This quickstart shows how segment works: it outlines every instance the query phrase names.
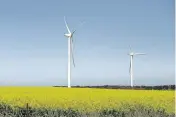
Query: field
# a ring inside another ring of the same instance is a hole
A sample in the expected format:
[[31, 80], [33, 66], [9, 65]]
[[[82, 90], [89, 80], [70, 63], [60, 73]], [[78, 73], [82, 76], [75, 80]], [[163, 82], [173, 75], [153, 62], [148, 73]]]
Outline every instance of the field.
[[75, 88], [67, 89], [69, 88], [48, 87], [0, 87], [0, 101], [1, 105], [7, 105], [14, 110], [17, 108], [26, 108], [26, 105], [35, 110], [43, 109], [54, 110], [54, 109], [67, 110], [71, 109], [75, 112], [82, 113], [100, 113], [104, 112], [105, 114], [109, 113], [116, 112], [116, 113], [121, 111], [126, 112], [133, 110], [139, 113], [140, 109], [150, 111], [163, 113], [169, 115], [173, 115], [175, 111], [174, 104], [174, 91], [169, 91], [147, 90], [126, 90], [102, 89], [80, 88]]

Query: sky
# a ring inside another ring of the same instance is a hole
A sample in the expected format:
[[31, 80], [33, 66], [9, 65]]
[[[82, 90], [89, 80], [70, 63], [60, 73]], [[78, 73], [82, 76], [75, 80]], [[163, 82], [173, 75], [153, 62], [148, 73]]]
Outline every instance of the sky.
[[[67, 31], [64, 22], [64, 15], [71, 30], [76, 28], [77, 30], [74, 36], [74, 52], [76, 67], [72, 67], [72, 72], [71, 85], [130, 85], [129, 65], [130, 61], [130, 56], [128, 56], [130, 45], [134, 52], [142, 52], [147, 54], [144, 56], [134, 56], [134, 85], [153, 85], [174, 84], [175, 79], [174, 56], [174, 0], [113, 0], [109, 1], [105, 0], [77, 0], [73, 1], [63, 0], [14, 0], [5, 0], [0, 2], [0, 86], [42, 86], [67, 85], [67, 59], [68, 39], [64, 35]], [[81, 26], [79, 26], [82, 21], [86, 22]]]

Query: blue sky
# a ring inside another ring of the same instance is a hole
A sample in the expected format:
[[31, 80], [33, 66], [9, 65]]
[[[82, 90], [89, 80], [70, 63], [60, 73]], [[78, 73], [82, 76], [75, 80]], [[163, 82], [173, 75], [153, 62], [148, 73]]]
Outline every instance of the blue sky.
[[150, 85], [173, 84], [175, 75], [174, 66], [174, 0], [114, 0], [108, 1], [96, 0], [90, 0], [84, 1], [80, 0], [72, 1], [64, 0], [60, 1], [56, 0], [32, 0], [28, 1], [20, 0], [7, 0], [5, 1], [0, 1], [0, 85], [35, 85], [42, 86], [61, 85], [67, 85], [67, 40], [64, 36], [66, 29], [63, 16], [66, 16], [69, 27], [73, 29], [79, 25], [83, 21], [87, 22], [81, 27], [80, 26], [74, 36], [75, 42], [75, 57], [76, 67], [72, 69], [72, 74], [71, 85], [103, 85], [107, 84], [112, 85], [130, 85], [129, 68], [130, 57], [126, 55], [129, 51], [129, 44], [135, 52], [143, 52], [148, 54], [145, 56], [135, 56], [134, 61], [134, 85]]

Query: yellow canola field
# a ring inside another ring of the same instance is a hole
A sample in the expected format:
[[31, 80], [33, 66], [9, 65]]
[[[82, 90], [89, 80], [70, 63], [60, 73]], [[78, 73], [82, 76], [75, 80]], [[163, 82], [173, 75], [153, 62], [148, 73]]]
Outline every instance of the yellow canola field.
[[67, 108], [77, 109], [81, 111], [98, 111], [104, 109], [118, 108], [119, 107], [123, 104], [131, 104], [129, 105], [141, 104], [147, 107], [151, 106], [156, 109], [160, 108], [164, 108], [169, 113], [173, 113], [174, 111], [174, 91], [169, 91], [147, 90], [126, 90], [102, 89], [80, 88], [73, 88], [67, 89], [69, 88], [47, 87], [0, 87], [0, 103], [5, 103], [10, 105], [14, 107], [18, 106], [22, 107], [25, 106], [27, 102], [31, 107], [35, 108], [39, 108], [43, 107], [48, 108], [54, 108], [69, 109]]

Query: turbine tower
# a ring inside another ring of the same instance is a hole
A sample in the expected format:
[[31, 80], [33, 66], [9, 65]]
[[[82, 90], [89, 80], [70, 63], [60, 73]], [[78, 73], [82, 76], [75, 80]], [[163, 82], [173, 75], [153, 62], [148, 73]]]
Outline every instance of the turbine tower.
[[136, 55], [145, 55], [145, 53], [135, 53], [131, 51], [131, 47], [130, 50], [131, 52], [127, 55], [130, 55], [130, 65], [129, 69], [131, 82], [131, 87], [133, 87], [133, 57]]
[[64, 37], [65, 35], [68, 39], [68, 77], [67, 75], [68, 79], [68, 88], [71, 88], [71, 61], [72, 61], [74, 68], [75, 66], [74, 60], [73, 49], [73, 36], [76, 30], [75, 30], [71, 32], [66, 21], [65, 16], [64, 19], [65, 23], [68, 33], [64, 34]]

